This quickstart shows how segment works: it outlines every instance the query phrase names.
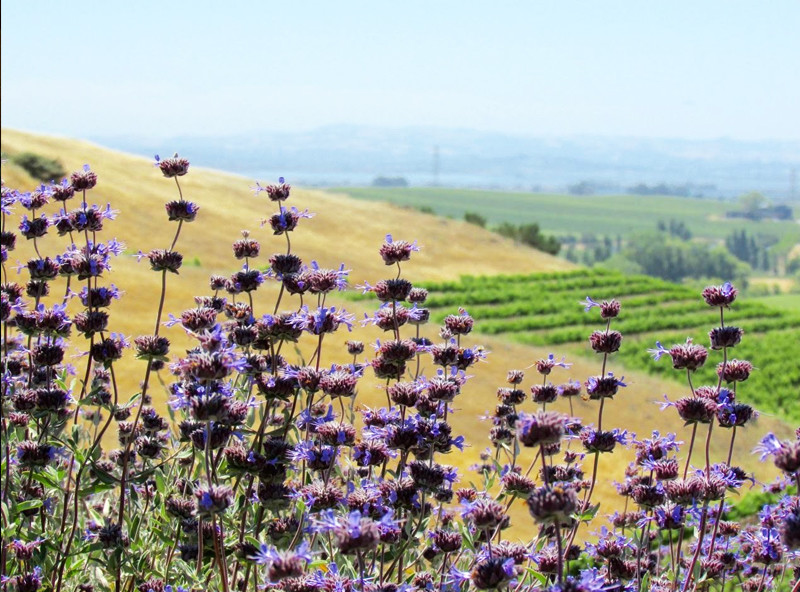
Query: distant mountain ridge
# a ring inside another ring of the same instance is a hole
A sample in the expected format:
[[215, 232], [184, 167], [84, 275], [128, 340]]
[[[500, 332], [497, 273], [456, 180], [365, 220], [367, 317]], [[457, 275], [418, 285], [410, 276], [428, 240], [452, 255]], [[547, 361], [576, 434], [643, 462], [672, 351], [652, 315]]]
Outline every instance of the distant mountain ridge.
[[[107, 146], [149, 156], [168, 145], [190, 156], [198, 164], [263, 179], [282, 174], [301, 184], [315, 186], [366, 185], [377, 175], [405, 176], [413, 186], [436, 184], [459, 187], [560, 191], [587, 181], [599, 192], [624, 192], [628, 187], [639, 184], [693, 185], [697, 192], [710, 197], [730, 198], [748, 191], [760, 191], [779, 202], [792, 198], [792, 171], [800, 172], [800, 141], [746, 141], [723, 138], [703, 140], [582, 136], [562, 137], [529, 137], [473, 130], [424, 127], [387, 128], [350, 125], [334, 125], [301, 132], [261, 132], [224, 136], [187, 135], [157, 140], [132, 136], [107, 136], [90, 138]], [[800, 192], [795, 180], [794, 197]]]

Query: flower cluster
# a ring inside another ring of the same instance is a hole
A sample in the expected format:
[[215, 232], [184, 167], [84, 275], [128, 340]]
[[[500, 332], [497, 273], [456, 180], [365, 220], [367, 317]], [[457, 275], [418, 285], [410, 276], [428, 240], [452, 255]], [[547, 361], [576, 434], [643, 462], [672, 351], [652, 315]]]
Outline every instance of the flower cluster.
[[[388, 235], [375, 253], [393, 273], [359, 288], [376, 302], [360, 323], [373, 346], [343, 336], [355, 328], [355, 316], [333, 300], [349, 286], [346, 264], [305, 263], [292, 247], [292, 235], [311, 214], [292, 205], [293, 188], [283, 180], [254, 189], [272, 211], [264, 215], [279, 247], [267, 258], [257, 237], [246, 230], [232, 244], [231, 273], [211, 276], [206, 288], [181, 312], [164, 310], [167, 282], [177, 281], [185, 256], [175, 249], [185, 225], [203, 217], [200, 206], [184, 199], [181, 179], [189, 173], [189, 161], [175, 154], [154, 164], [178, 196], [164, 206], [171, 236], [138, 252], [162, 284], [154, 321], [143, 334], [130, 338], [114, 332], [111, 314], [122, 292], [108, 280], [113, 261], [126, 247], [100, 235], [117, 216], [115, 209], [86, 202], [98, 187], [98, 175], [87, 166], [59, 182], [24, 193], [2, 186], [2, 319], [3, 589], [15, 592], [121, 590], [163, 592], [269, 589], [278, 592], [467, 592], [471, 590], [545, 590], [550, 591], [779, 589], [800, 577], [789, 569], [800, 557], [800, 429], [792, 439], [768, 434], [755, 451], [782, 473], [757, 517], [739, 521], [731, 505], [733, 496], [754, 483], [735, 458], [734, 438], [758, 415], [746, 401], [746, 382], [755, 367], [731, 355], [745, 333], [724, 321], [739, 293], [730, 283], [706, 288], [702, 297], [720, 319], [705, 345], [691, 341], [649, 350], [656, 361], [667, 355], [688, 384], [683, 396], [665, 400], [661, 409], [682, 419], [686, 436], [655, 431], [645, 438], [610, 423], [615, 405], [624, 404], [626, 380], [611, 362], [627, 343], [619, 330], [620, 301], [586, 299], [580, 306], [601, 319], [587, 341], [599, 368], [595, 375], [576, 377], [567, 358], [550, 354], [508, 374], [488, 419], [488, 445], [470, 476], [459, 459], [467, 444], [457, 409], [477, 393], [469, 380], [490, 354], [473, 340], [481, 325], [464, 307], [432, 316], [427, 290], [403, 276], [419, 245]], [[619, 508], [600, 529], [589, 526], [601, 512], [593, 492], [605, 473], [601, 463], [614, 453], [633, 459], [618, 484]], [[19, 238], [15, 227], [38, 255], [18, 265], [28, 283], [8, 282], [5, 265]], [[135, 358], [142, 375], [136, 394], [119, 390], [120, 359]], [[695, 386], [693, 376], [717, 355], [715, 383]], [[375, 408], [362, 405], [358, 396], [369, 388], [386, 401]], [[50, 240], [69, 241], [59, 253], [40, 257], [40, 249]], [[25, 211], [17, 225], [6, 223], [17, 205]], [[716, 459], [713, 438], [721, 439], [727, 453]], [[700, 466], [692, 465], [694, 448], [704, 447]], [[69, 362], [75, 349], [85, 352], [74, 368]]]

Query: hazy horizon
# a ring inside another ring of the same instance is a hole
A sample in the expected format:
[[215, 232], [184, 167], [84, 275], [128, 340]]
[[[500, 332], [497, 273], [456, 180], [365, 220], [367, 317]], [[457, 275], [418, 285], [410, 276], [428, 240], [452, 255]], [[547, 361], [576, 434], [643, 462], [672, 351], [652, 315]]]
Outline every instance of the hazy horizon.
[[131, 5], [79, 1], [67, 3], [8, 0], [2, 3], [2, 60], [0, 92], [3, 127], [74, 137], [141, 134], [155, 139], [183, 135], [233, 135], [250, 132], [304, 132], [335, 125], [464, 129], [532, 137], [608, 137], [800, 141], [800, 79], [794, 71], [800, 52], [800, 2], [780, 0], [764, 5], [714, 0], [700, 4], [682, 0], [665, 5], [643, 4], [614, 0], [600, 4], [576, 0], [559, 3], [471, 5], [453, 1], [405, 3], [401, 6], [360, 1], [334, 5], [319, 1], [302, 3], [181, 1], [164, 3], [148, 0]]

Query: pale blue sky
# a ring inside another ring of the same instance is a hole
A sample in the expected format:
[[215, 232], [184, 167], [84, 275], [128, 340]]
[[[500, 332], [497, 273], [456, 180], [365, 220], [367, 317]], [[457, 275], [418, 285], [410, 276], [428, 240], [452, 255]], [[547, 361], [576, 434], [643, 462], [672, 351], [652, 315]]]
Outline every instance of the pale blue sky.
[[144, 134], [154, 136], [210, 134], [265, 130], [304, 130], [327, 124], [351, 123], [387, 126], [428, 125], [502, 131], [535, 136], [590, 134], [659, 137], [765, 139], [800, 139], [800, 0], [544, 1], [289, 1], [68, 1], [2, 0], [2, 126], [73, 136]]

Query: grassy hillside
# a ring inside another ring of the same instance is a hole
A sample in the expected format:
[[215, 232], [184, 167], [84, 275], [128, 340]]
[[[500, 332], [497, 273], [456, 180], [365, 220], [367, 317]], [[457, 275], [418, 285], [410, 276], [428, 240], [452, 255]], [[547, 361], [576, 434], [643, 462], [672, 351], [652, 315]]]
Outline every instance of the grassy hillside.
[[695, 237], [707, 239], [721, 239], [735, 230], [745, 229], [750, 234], [770, 234], [780, 238], [778, 247], [783, 254], [800, 241], [800, 226], [793, 222], [755, 221], [724, 218], [725, 210], [737, 208], [736, 204], [705, 199], [659, 196], [616, 195], [612, 196], [581, 196], [434, 188], [341, 188], [333, 190], [366, 201], [382, 201], [419, 208], [430, 207], [438, 214], [462, 219], [465, 212], [475, 212], [485, 217], [491, 225], [503, 222], [519, 223], [538, 223], [544, 232], [562, 236], [586, 233], [613, 236], [625, 236], [644, 229], [655, 230], [657, 221], [673, 219], [685, 223]]
[[800, 310], [800, 293], [786, 293], [768, 296], [758, 297], [757, 301], [765, 304], [771, 307], [781, 309], [791, 313]]
[[[415, 282], [455, 282], [464, 274], [487, 275], [563, 271], [577, 268], [562, 260], [520, 246], [474, 226], [380, 203], [300, 189], [293, 191], [290, 204], [318, 213], [312, 220], [303, 220], [293, 240], [293, 248], [307, 263], [316, 258], [323, 267], [337, 267], [342, 261], [350, 268], [353, 285], [367, 280], [373, 283], [395, 273], [385, 267], [377, 252], [385, 234], [420, 242], [423, 248], [405, 267], [405, 277]], [[71, 171], [89, 162], [100, 179], [89, 200], [101, 204], [109, 202], [121, 213], [116, 221], [107, 223], [104, 238], [115, 236], [127, 244], [127, 255], [118, 259], [110, 279], [127, 293], [111, 310], [110, 328], [130, 336], [152, 333], [160, 276], [132, 256], [139, 250], [167, 247], [175, 228], [167, 221], [162, 204], [177, 197], [174, 181], [163, 178], [150, 161], [74, 140], [37, 136], [11, 130], [2, 130], [2, 152], [11, 154], [28, 151], [60, 160]], [[240, 268], [229, 247], [245, 227], [262, 243], [262, 260], [285, 248], [285, 240], [259, 227], [259, 220], [275, 210], [265, 198], [255, 198], [250, 190], [253, 180], [208, 170], [192, 169], [181, 181], [185, 197], [200, 204], [198, 220], [184, 228], [177, 247], [186, 257], [179, 277], [170, 276], [165, 310], [176, 314], [193, 305], [192, 296], [208, 293], [207, 281], [210, 274], [229, 275]], [[550, 346], [518, 343], [504, 335], [481, 335], [472, 339], [492, 352], [487, 362], [474, 370], [475, 377], [455, 404], [460, 411], [452, 417], [455, 431], [466, 435], [471, 447], [452, 462], [461, 466], [472, 464], [487, 444], [488, 427], [478, 417], [494, 407], [496, 387], [504, 385], [507, 369], [526, 367], [551, 352]], [[667, 393], [674, 398], [683, 391], [679, 384], [635, 370], [625, 372], [630, 385], [621, 399], [609, 406], [609, 421], [615, 425], [636, 427], [637, 433], [648, 434], [651, 429], [681, 430], [673, 415], [662, 415], [652, 401]], [[788, 434], [787, 426], [765, 417], [761, 424], [737, 438], [745, 467], [767, 480], [775, 473], [746, 454], [766, 429]], [[136, 393], [145, 366], [129, 353], [118, 366], [123, 401]], [[355, 337], [369, 343], [380, 335], [363, 329], [353, 336], [343, 331], [326, 345], [323, 362], [348, 361], [343, 346], [346, 339]], [[553, 380], [583, 379], [598, 372], [596, 360], [580, 357], [572, 368]], [[6, 163], [1, 173], [7, 185], [28, 190], [36, 185], [21, 169]], [[603, 473], [620, 478], [631, 456], [619, 452], [600, 461]], [[357, 402], [372, 407], [386, 401], [377, 384], [364, 381]], [[255, 314], [271, 312], [277, 290], [266, 284], [256, 293]], [[42, 254], [55, 254], [65, 247], [66, 240], [50, 234], [41, 241]], [[597, 490], [597, 498], [608, 510], [616, 505], [616, 494], [609, 481]], [[20, 244], [10, 255], [10, 266], [33, 255], [31, 244]], [[173, 355], [188, 345], [177, 327], [163, 331], [173, 342]], [[374, 307], [372, 302], [360, 300], [344, 303], [359, 316]], [[595, 407], [579, 403], [575, 413], [593, 420]], [[441, 314], [455, 311], [459, 302], [440, 303]], [[438, 328], [431, 323], [424, 334], [436, 340]], [[158, 406], [164, 406], [164, 393], [154, 395]], [[285, 301], [286, 308], [297, 307], [297, 299]], [[165, 153], [181, 148], [168, 146]], [[715, 452], [722, 454], [722, 442]], [[337, 302], [336, 294], [328, 302]]]

